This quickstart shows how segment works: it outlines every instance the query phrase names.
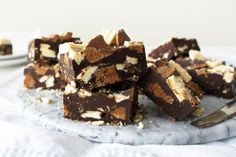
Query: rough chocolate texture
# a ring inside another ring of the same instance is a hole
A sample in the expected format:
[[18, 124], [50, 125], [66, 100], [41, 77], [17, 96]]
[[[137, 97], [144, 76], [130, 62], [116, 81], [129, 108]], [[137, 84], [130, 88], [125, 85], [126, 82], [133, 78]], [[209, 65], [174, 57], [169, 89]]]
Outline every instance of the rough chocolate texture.
[[152, 50], [149, 56], [155, 59], [159, 58], [164, 59], [171, 60], [169, 59], [174, 59], [177, 57], [184, 56], [188, 56], [188, 54], [189, 50], [193, 49], [196, 50], [200, 50], [199, 45], [198, 47], [197, 40], [195, 39], [177, 38], [172, 38], [170, 41], [166, 42], [158, 47]]
[[59, 51], [59, 45], [64, 43], [67, 42], [81, 43], [80, 38], [76, 38], [72, 37], [72, 33], [69, 32], [63, 35], [59, 35], [57, 34], [50, 37], [44, 37], [37, 39], [33, 39], [35, 40], [31, 41], [28, 47], [28, 58], [30, 62], [34, 63], [43, 64], [54, 65], [58, 63], [57, 56], [57, 55]]
[[121, 91], [115, 90], [111, 88], [102, 88], [96, 91], [87, 91], [83, 89], [79, 89], [75, 87], [73, 83], [67, 85], [64, 95], [63, 99], [64, 105], [64, 117], [75, 120], [88, 121], [92, 121], [100, 125], [101, 124], [109, 123], [113, 124], [118, 123], [128, 124], [133, 122], [134, 118], [137, 108], [138, 103], [137, 100], [137, 90], [134, 86], [127, 89], [122, 89]]
[[46, 89], [64, 89], [66, 83], [61, 79], [61, 75], [60, 71], [59, 66], [58, 64], [51, 66], [46, 65], [42, 66], [36, 65], [38, 64], [30, 63], [24, 70], [24, 84], [26, 88], [33, 89], [39, 88]]
[[[68, 82], [75, 81], [81, 87], [89, 90], [101, 87], [126, 80], [131, 80], [136, 82], [140, 76], [144, 74], [147, 70], [146, 60], [145, 53], [144, 45], [139, 42], [133, 42], [129, 45], [125, 46], [118, 46], [112, 47], [106, 44], [102, 36], [100, 35], [90, 41], [87, 46], [79, 50], [70, 45], [72, 43], [67, 43], [60, 46], [60, 57], [59, 62], [62, 69], [62, 75], [64, 80]], [[81, 46], [78, 43], [77, 47]], [[61, 52], [62, 49], [66, 52]], [[68, 47], [71, 48], [64, 49]]]
[[190, 75], [192, 76], [193, 80], [201, 86], [207, 95], [208, 94], [213, 95], [219, 97], [226, 98], [231, 99], [229, 98], [234, 98], [236, 94], [236, 68], [232, 66], [228, 66], [222, 61], [215, 61], [207, 59], [203, 60], [187, 58], [177, 58], [176, 61], [177, 62], [187, 69]]
[[150, 67], [148, 73], [141, 78], [139, 82], [139, 85], [144, 93], [152, 100], [156, 103], [156, 105], [169, 115], [175, 120], [183, 120], [187, 116], [193, 112], [197, 107], [203, 94], [199, 86], [193, 82], [191, 76], [181, 67], [173, 61], [163, 61], [159, 60], [154, 64]]

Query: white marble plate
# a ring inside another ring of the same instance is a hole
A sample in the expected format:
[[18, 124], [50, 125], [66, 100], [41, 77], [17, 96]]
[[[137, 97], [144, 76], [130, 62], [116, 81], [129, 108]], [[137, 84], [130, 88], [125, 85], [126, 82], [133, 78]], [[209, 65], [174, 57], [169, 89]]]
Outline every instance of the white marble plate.
[[[137, 125], [117, 126], [96, 126], [84, 123], [84, 122], [73, 121], [63, 118], [61, 91], [56, 91], [24, 90], [22, 86], [23, 76], [22, 78], [22, 71], [15, 76], [19, 78], [11, 81], [6, 84], [0, 85], [0, 96], [4, 97], [14, 104], [19, 108], [22, 108], [22, 114], [35, 122], [35, 124], [44, 126], [47, 128], [66, 133], [72, 135], [81, 136], [93, 141], [102, 142], [111, 142], [137, 145], [140, 144], [190, 144], [203, 143], [222, 139], [234, 136], [236, 136], [236, 118], [231, 119], [211, 128], [201, 129], [196, 128], [190, 125], [190, 120], [181, 122], [173, 122], [166, 116], [161, 113], [158, 113], [156, 107], [149, 99], [144, 96], [139, 95], [140, 103], [144, 104], [144, 107], [147, 112], [146, 117], [143, 121], [144, 125], [144, 129], [138, 129]], [[222, 106], [227, 100], [215, 98], [216, 97], [206, 96], [202, 101], [201, 106], [205, 106], [206, 114], [213, 111]], [[40, 98], [48, 98], [52, 100], [52, 104], [49, 104], [40, 102]]]

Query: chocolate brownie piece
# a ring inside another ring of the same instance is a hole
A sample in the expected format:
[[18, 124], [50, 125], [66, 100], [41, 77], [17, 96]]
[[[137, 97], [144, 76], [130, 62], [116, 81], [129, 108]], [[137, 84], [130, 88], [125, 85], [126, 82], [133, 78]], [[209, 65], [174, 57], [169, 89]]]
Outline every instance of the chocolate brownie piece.
[[197, 107], [203, 94], [201, 89], [197, 84], [193, 82], [191, 77], [185, 69], [184, 69], [178, 64], [173, 61], [158, 60], [153, 65], [149, 67], [149, 72], [140, 79], [139, 84], [144, 94], [146, 94], [149, 98], [155, 102], [157, 106], [165, 112], [175, 120], [183, 120], [187, 116], [191, 114]]
[[3, 38], [1, 39], [0, 40], [0, 55], [11, 55], [12, 53], [12, 45], [10, 40], [8, 39]]
[[46, 65], [40, 65], [32, 63], [30, 63], [24, 70], [24, 84], [26, 88], [33, 89], [37, 88], [48, 89], [61, 89], [63, 90], [66, 84], [61, 78], [61, 76], [60, 69], [58, 64], [52, 66]]
[[30, 42], [28, 49], [28, 58], [30, 62], [35, 63], [43, 64], [54, 65], [58, 63], [57, 56], [59, 49], [59, 45], [68, 42], [81, 43], [80, 38], [76, 38], [72, 37], [72, 33], [68, 32], [67, 33], [60, 35], [57, 34], [50, 37], [43, 37], [38, 39], [34, 39], [34, 40]]
[[177, 62], [187, 69], [189, 73], [192, 77], [194, 81], [200, 85], [202, 87], [206, 94], [210, 94], [219, 97], [226, 98], [230, 99], [235, 97], [236, 93], [236, 68], [232, 66], [228, 65], [226, 65], [224, 61], [215, 60], [211, 60], [206, 58], [198, 51], [190, 51], [190, 57], [184, 58], [180, 58], [176, 59], [176, 63]]
[[66, 86], [63, 98], [64, 108], [64, 117], [74, 120], [90, 121], [94, 124], [98, 124], [99, 125], [107, 123], [115, 124], [117, 123], [128, 124], [133, 122], [134, 118], [137, 108], [138, 103], [137, 101], [138, 97], [136, 87], [132, 86], [128, 88], [124, 89], [102, 88], [95, 90], [90, 91], [80, 88], [76, 88], [75, 82], [71, 82]]
[[68, 82], [74, 81], [82, 88], [90, 90], [96, 88], [102, 87], [119, 82], [126, 80], [137, 81], [140, 76], [144, 74], [147, 70], [145, 51], [143, 43], [141, 42], [125, 41], [123, 46], [111, 46], [107, 44], [104, 40], [102, 35], [99, 35], [94, 38], [86, 45], [81, 44], [67, 43], [60, 45], [60, 50], [59, 54], [60, 58], [59, 61], [62, 71], [62, 75], [64, 80]]
[[159, 58], [164, 59], [171, 60], [169, 59], [174, 59], [177, 57], [184, 56], [188, 56], [188, 55], [189, 50], [193, 49], [196, 50], [200, 50], [196, 39], [177, 38], [176, 38], [173, 38], [168, 41], [154, 49], [153, 49], [149, 55], [149, 57], [151, 57], [155, 59]]

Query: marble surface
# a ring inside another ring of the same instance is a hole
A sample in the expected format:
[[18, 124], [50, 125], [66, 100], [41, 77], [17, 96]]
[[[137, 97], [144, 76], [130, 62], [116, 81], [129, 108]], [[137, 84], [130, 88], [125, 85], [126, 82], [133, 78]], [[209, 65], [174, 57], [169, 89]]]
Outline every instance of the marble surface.
[[[22, 114], [26, 117], [32, 120], [35, 124], [64, 133], [72, 135], [78, 135], [86, 138], [92, 141], [107, 143], [119, 143], [136, 145], [147, 144], [171, 144], [175, 145], [184, 144], [191, 144], [202, 143], [224, 139], [229, 137], [236, 136], [236, 118], [233, 118], [216, 126], [204, 129], [199, 129], [190, 125], [190, 120], [181, 122], [171, 122], [168, 117], [161, 113], [156, 112], [157, 108], [149, 99], [144, 96], [139, 96], [140, 100], [140, 104], [144, 104], [144, 109], [146, 112], [145, 118], [143, 119], [144, 129], [139, 129], [137, 125], [117, 126], [96, 126], [77, 121], [73, 121], [63, 118], [61, 91], [46, 91], [24, 90], [22, 86], [23, 77], [22, 76], [22, 71], [20, 71], [14, 75], [19, 78], [4, 84], [0, 84], [0, 95], [4, 97], [13, 104], [22, 109]], [[202, 101], [201, 106], [205, 107], [205, 114], [210, 113], [223, 105], [227, 100], [215, 98], [216, 97], [206, 96]], [[50, 104], [44, 103], [39, 100], [43, 98], [51, 99], [52, 103]]]

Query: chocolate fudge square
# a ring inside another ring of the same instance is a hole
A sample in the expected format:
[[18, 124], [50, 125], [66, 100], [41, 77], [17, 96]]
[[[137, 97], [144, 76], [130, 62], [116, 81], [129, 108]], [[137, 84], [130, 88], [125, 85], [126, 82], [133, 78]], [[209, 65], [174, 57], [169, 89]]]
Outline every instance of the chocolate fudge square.
[[171, 60], [171, 61], [159, 60], [150, 67], [148, 73], [141, 78], [139, 82], [139, 85], [144, 94], [146, 94], [149, 98], [155, 102], [157, 106], [165, 112], [173, 119], [178, 121], [182, 120], [193, 112], [197, 107], [203, 94], [201, 89], [197, 84], [193, 82], [191, 77], [185, 69], [184, 69], [178, 64]]
[[102, 35], [99, 35], [94, 38], [86, 45], [81, 44], [67, 43], [60, 45], [60, 50], [59, 54], [60, 58], [59, 61], [62, 71], [62, 75], [64, 80], [68, 82], [74, 81], [82, 88], [90, 90], [96, 88], [102, 87], [122, 81], [129, 80], [136, 82], [142, 74], [143, 75], [147, 70], [147, 66], [144, 46], [142, 42], [128, 41], [130, 42], [125, 41], [123, 46], [111, 46], [106, 43]]
[[192, 76], [193, 80], [201, 86], [207, 95], [208, 94], [213, 95], [219, 97], [230, 99], [235, 97], [236, 93], [236, 68], [232, 66], [228, 65], [226, 65], [224, 61], [214, 60], [207, 59], [207, 58], [203, 56], [201, 52], [197, 51], [190, 51], [190, 57], [184, 58], [180, 58], [176, 59], [176, 63], [177, 62], [187, 69], [190, 75]]
[[72, 33], [68, 32], [67, 33], [60, 35], [57, 34], [50, 37], [44, 37], [36, 39], [30, 42], [28, 49], [28, 58], [30, 62], [34, 63], [43, 64], [54, 65], [58, 63], [57, 56], [57, 55], [59, 51], [59, 45], [68, 42], [81, 43], [80, 38], [77, 37], [77, 38], [72, 37]]
[[184, 56], [188, 56], [188, 54], [189, 50], [193, 49], [194, 50], [200, 50], [196, 39], [177, 38], [176, 38], [172, 38], [163, 44], [152, 50], [150, 54], [149, 53], [149, 57], [154, 58], [152, 59], [156, 59], [158, 58], [170, 60], [173, 59], [173, 60], [177, 57]]
[[80, 88], [76, 88], [75, 82], [71, 82], [66, 86], [63, 98], [64, 108], [64, 117], [74, 120], [89, 121], [96, 125], [101, 125], [106, 123], [115, 124], [120, 123], [125, 124], [129, 124], [133, 122], [134, 118], [137, 108], [138, 103], [137, 101], [138, 97], [136, 87], [130, 87], [125, 89], [101, 88], [101, 89], [90, 91]]
[[24, 70], [24, 85], [26, 88], [33, 89], [39, 88], [46, 89], [59, 89], [63, 90], [66, 84], [61, 78], [60, 68], [58, 64], [52, 66], [46, 65], [44, 65], [44, 66], [32, 63], [30, 63]]
[[0, 40], [0, 56], [3, 55], [10, 55], [13, 53], [12, 50], [13, 52], [12, 48], [12, 44], [10, 40], [8, 39], [3, 38], [1, 39]]

